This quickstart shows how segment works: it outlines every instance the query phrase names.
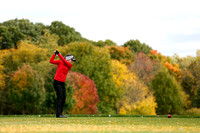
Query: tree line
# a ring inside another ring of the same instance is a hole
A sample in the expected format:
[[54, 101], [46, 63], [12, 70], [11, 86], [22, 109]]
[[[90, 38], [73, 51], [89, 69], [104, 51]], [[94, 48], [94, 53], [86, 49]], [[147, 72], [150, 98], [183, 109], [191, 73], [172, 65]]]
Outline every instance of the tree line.
[[119, 46], [113, 41], [108, 39], [104, 41], [94, 41], [83, 37], [74, 28], [70, 27], [59, 21], [52, 22], [51, 25], [45, 25], [41, 23], [33, 23], [26, 19], [15, 19], [0, 23], [0, 114], [53, 114], [55, 111], [55, 102], [56, 96], [53, 87], [53, 78], [56, 71], [56, 67], [49, 63], [50, 58], [56, 49], [63, 55], [71, 54], [75, 56], [77, 60], [74, 64], [67, 77], [66, 85], [67, 95], [65, 106], [65, 113], [78, 114], [141, 114], [145, 115], [168, 114], [200, 114], [200, 50], [197, 50], [196, 58], [189, 56], [181, 58], [176, 54], [171, 57], [163, 55], [146, 44], [142, 43], [138, 40], [130, 40]]

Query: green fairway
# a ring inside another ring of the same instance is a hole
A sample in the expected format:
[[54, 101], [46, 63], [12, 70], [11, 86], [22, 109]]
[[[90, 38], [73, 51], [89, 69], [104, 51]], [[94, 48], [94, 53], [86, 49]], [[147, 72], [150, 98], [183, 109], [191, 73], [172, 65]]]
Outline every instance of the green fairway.
[[75, 117], [61, 118], [49, 117], [29, 116], [0, 116], [0, 131], [3, 132], [60, 132], [58, 131], [67, 132], [133, 132], [137, 131], [148, 132], [200, 132], [200, 118], [178, 118], [156, 117]]

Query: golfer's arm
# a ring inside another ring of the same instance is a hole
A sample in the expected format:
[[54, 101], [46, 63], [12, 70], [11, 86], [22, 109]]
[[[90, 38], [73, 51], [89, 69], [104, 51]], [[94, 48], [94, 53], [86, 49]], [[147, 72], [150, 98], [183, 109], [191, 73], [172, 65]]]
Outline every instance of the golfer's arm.
[[56, 55], [54, 54], [53, 54], [50, 60], [50, 63], [55, 64], [59, 64], [59, 60], [54, 60], [54, 59]]
[[59, 53], [58, 55], [63, 62], [68, 66], [71, 67], [72, 65], [72, 64], [66, 61], [63, 56]]

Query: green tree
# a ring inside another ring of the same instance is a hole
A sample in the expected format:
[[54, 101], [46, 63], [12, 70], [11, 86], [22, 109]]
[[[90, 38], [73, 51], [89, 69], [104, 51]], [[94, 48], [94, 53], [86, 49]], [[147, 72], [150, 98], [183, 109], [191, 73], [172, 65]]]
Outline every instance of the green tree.
[[75, 31], [75, 29], [65, 25], [65, 24], [60, 21], [56, 21], [52, 22], [50, 26], [49, 27], [49, 28], [51, 32], [52, 33], [53, 33], [59, 36], [58, 44], [62, 46], [71, 42], [83, 40], [83, 39], [80, 33]]
[[193, 107], [195, 107], [200, 108], [200, 88], [199, 88], [196, 95], [193, 100]]
[[133, 54], [135, 54], [139, 52], [142, 52], [146, 54], [149, 54], [152, 49], [151, 47], [144, 43], [142, 43], [138, 40], [130, 40], [126, 42], [126, 44], [125, 42], [123, 46], [125, 47], [129, 46], [131, 51], [132, 51]]
[[13, 27], [17, 29], [27, 38], [28, 38], [33, 41], [38, 41], [43, 33], [43, 31], [46, 27], [41, 23], [37, 23], [35, 24], [31, 22], [27, 19], [13, 19], [15, 20], [10, 20], [3, 23], [4, 26], [9, 27]]
[[194, 77], [190, 72], [191, 71], [185, 70], [183, 71], [182, 72], [181, 80], [181, 84], [183, 88], [183, 89], [186, 93], [187, 94], [189, 95], [189, 98], [187, 102], [187, 107], [185, 108], [191, 108], [192, 106], [192, 102], [197, 92], [197, 90], [196, 81]]
[[0, 44], [0, 49], [15, 48], [17, 47], [17, 42], [25, 37], [24, 36], [24, 35], [20, 32], [18, 28], [14, 27], [7, 27], [3, 25], [0, 24], [0, 35], [1, 39]]
[[168, 71], [167, 70], [163, 68], [164, 69], [160, 71], [153, 80], [151, 86], [152, 90], [154, 90], [154, 95], [156, 98], [156, 102], [158, 103], [158, 107], [156, 111], [157, 114], [169, 114], [167, 113], [174, 114], [180, 114], [183, 108], [183, 105], [181, 97], [179, 85], [174, 77], [170, 75]]
[[98, 42], [93, 41], [89, 41], [94, 45], [99, 47], [112, 46], [116, 46], [116, 43], [109, 39], [104, 40], [106, 41], [99, 40]]
[[116, 89], [115, 85], [113, 81], [113, 77], [111, 74], [111, 60], [109, 52], [106, 48], [96, 47], [91, 44], [88, 42], [73, 42], [66, 46], [61, 49], [60, 52], [64, 55], [70, 54], [74, 55], [77, 60], [73, 65], [72, 70], [72, 71], [77, 72], [79, 72], [89, 77], [95, 82], [97, 89], [100, 101], [97, 106], [98, 106], [98, 112], [101, 113], [115, 113], [114, 110], [115, 105], [117, 96], [115, 91]]
[[39, 23], [34, 24], [28, 20], [26, 19], [13, 19], [15, 20], [11, 20], [1, 23], [0, 24], [0, 37], [2, 37], [2, 41], [0, 43], [0, 47], [1, 49], [12, 48], [17, 47], [17, 43], [21, 40], [26, 39], [28, 39], [34, 42], [38, 41], [43, 33], [43, 31], [45, 28], [45, 26], [43, 24]]

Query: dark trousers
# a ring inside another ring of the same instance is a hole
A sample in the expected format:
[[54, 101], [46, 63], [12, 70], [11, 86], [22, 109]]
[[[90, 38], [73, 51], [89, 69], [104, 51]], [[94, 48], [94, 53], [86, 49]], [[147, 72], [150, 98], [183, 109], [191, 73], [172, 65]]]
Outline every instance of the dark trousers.
[[65, 102], [66, 96], [66, 92], [65, 83], [63, 82], [59, 82], [61, 81], [54, 80], [53, 87], [54, 85], [54, 89], [56, 92], [57, 97], [56, 104], [56, 117], [60, 116], [61, 114], [62, 116], [63, 109]]

